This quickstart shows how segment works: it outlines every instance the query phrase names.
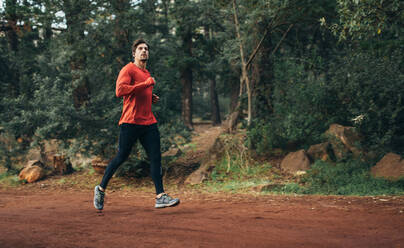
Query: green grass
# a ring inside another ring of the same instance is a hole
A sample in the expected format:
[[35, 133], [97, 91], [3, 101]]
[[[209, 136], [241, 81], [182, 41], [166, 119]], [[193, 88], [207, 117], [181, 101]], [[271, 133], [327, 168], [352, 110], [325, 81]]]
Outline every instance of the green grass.
[[205, 188], [208, 192], [235, 192], [233, 193], [240, 192], [245, 192], [246, 190], [250, 190], [252, 187], [260, 185], [269, 183], [270, 181], [263, 179], [259, 179], [257, 180], [237, 181], [229, 181], [221, 182], [213, 181], [209, 181], [204, 184]]
[[334, 164], [335, 165], [321, 161], [318, 161], [312, 165], [312, 167], [304, 177], [302, 177], [298, 184], [288, 184], [284, 186], [273, 189], [276, 192], [307, 194], [341, 195], [357, 195], [361, 196], [368, 195], [400, 195], [404, 194], [404, 179], [399, 180], [394, 182], [379, 178], [373, 178], [370, 173], [370, 166], [362, 161], [352, 160], [347, 162]]
[[273, 183], [276, 181], [275, 186], [263, 193], [288, 194], [311, 194], [334, 195], [356, 195], [360, 196], [369, 195], [404, 195], [404, 179], [392, 182], [384, 179], [372, 177], [370, 173], [370, 165], [357, 160], [352, 160], [335, 164], [318, 161], [314, 163], [306, 175], [292, 179], [288, 178], [284, 178], [275, 171], [270, 164], [252, 164], [247, 166], [245, 161], [240, 160], [239, 157], [232, 157], [229, 164], [228, 159], [223, 159], [214, 169], [211, 174], [209, 180], [205, 182], [202, 186], [206, 191], [217, 192], [221, 191], [228, 192], [241, 192], [250, 191], [255, 186]]
[[229, 160], [224, 159], [215, 167], [210, 176], [210, 180], [206, 181], [203, 186], [207, 191], [216, 192], [222, 191], [229, 192], [238, 192], [243, 191], [252, 187], [260, 185], [269, 183], [268, 174], [270, 173], [272, 166], [269, 164], [260, 164], [262, 165], [255, 164], [247, 165], [249, 164], [239, 158], [241, 157], [236, 157]]
[[6, 172], [0, 174], [0, 185], [9, 186], [17, 186], [22, 184], [25, 183], [25, 180], [20, 181], [18, 177], [18, 175]]

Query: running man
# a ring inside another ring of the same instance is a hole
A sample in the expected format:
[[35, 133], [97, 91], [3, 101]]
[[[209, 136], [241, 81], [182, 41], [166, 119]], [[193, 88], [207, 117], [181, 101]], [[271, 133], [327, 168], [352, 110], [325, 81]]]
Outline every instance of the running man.
[[129, 63], [121, 69], [116, 82], [116, 97], [123, 97], [123, 108], [121, 117], [119, 123], [120, 128], [118, 153], [108, 165], [106, 169], [100, 185], [97, 185], [94, 190], [94, 205], [96, 209], [103, 210], [105, 191], [109, 181], [117, 169], [128, 157], [134, 144], [139, 140], [144, 148], [150, 160], [150, 172], [155, 186], [156, 194], [156, 199], [155, 208], [161, 208], [175, 206], [180, 202], [178, 198], [172, 198], [164, 192], [162, 177], [162, 173], [160, 143], [160, 136], [157, 125], [157, 122], [152, 112], [152, 103], [158, 103], [159, 97], [152, 93], [155, 81], [146, 68], [146, 65], [149, 58], [149, 46], [146, 41], [142, 39], [137, 39], [132, 46], [132, 54], [134, 58], [134, 62]]

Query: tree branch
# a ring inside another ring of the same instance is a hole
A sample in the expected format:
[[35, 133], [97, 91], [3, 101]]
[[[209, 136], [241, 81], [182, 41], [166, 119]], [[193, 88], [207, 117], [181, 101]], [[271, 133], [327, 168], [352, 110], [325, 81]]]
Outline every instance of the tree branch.
[[258, 44], [249, 58], [246, 64], [247, 69], [249, 68], [252, 61], [255, 57], [262, 44], [262, 43], [265, 39], [267, 35], [269, 30], [272, 29], [272, 25], [273, 25], [274, 21], [277, 17], [277, 14], [268, 25], [265, 30], [265, 32], [263, 36]]
[[271, 55], [272, 57], [277, 50], [282, 42], [285, 38], [287, 34], [293, 26], [295, 24], [290, 24], [288, 28], [284, 33], [281, 39], [277, 44], [274, 50], [272, 51]]

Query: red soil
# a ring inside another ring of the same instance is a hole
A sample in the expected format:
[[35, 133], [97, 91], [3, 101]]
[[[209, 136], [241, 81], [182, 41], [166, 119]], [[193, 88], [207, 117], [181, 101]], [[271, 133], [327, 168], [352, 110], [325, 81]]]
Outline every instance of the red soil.
[[124, 190], [111, 192], [107, 195], [105, 209], [100, 214], [92, 206], [92, 191], [72, 190], [39, 189], [35, 191], [24, 189], [0, 189], [0, 248], [37, 247], [154, 247], [356, 247], [404, 247], [404, 197], [350, 197], [328, 196], [299, 196], [219, 194], [201, 194], [186, 192], [177, 192], [182, 201], [177, 207], [162, 209], [154, 209], [153, 195], [145, 192]]

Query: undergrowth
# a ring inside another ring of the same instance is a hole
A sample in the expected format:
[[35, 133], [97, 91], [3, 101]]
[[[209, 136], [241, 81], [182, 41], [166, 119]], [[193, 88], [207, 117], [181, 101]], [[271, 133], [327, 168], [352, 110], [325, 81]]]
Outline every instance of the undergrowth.
[[210, 176], [210, 180], [204, 183], [208, 190], [216, 192], [217, 191], [224, 191], [237, 192], [241, 191], [248, 190], [252, 187], [270, 182], [270, 176], [269, 172], [271, 171], [272, 167], [269, 163], [261, 164], [254, 164], [250, 161], [249, 163], [244, 163], [239, 154], [238, 156], [234, 156], [229, 158], [223, 158], [219, 164], [215, 167]]
[[404, 194], [404, 179], [396, 181], [390, 181], [380, 178], [375, 178], [370, 175], [370, 165], [366, 163], [356, 160], [346, 161], [335, 164], [327, 163], [322, 161], [318, 161], [314, 163], [308, 173], [304, 176], [296, 183], [286, 184], [286, 185], [273, 188], [274, 192], [308, 194], [343, 195], [357, 195], [361, 196], [368, 195], [400, 195]]
[[397, 181], [390, 181], [380, 178], [375, 178], [370, 175], [370, 164], [356, 160], [352, 160], [347, 162], [334, 165], [320, 161], [316, 162], [306, 176], [302, 180], [307, 186], [303, 192], [312, 194], [316, 193], [321, 194], [352, 195], [387, 195], [404, 194], [404, 178]]
[[2, 172], [4, 173], [0, 173], [0, 185], [9, 186], [15, 186], [20, 185], [25, 183], [25, 181], [23, 181], [19, 180], [18, 175], [17, 175], [14, 173], [6, 172]]
[[[356, 195], [360, 196], [369, 195], [404, 195], [404, 178], [396, 181], [391, 181], [380, 178], [375, 178], [370, 174], [371, 165], [362, 161], [353, 159], [346, 161], [335, 163], [330, 163], [319, 160], [314, 163], [304, 176], [296, 177], [286, 177], [281, 174], [279, 169], [274, 167], [268, 163], [261, 164], [254, 161], [247, 155], [239, 144], [225, 142], [226, 148], [223, 159], [216, 166], [211, 173], [209, 180], [203, 184], [208, 191], [219, 191], [242, 192], [251, 191], [253, 187], [260, 185], [273, 184], [268, 191], [263, 193], [290, 194], [312, 194], [335, 195]], [[234, 145], [229, 147], [229, 143]]]

